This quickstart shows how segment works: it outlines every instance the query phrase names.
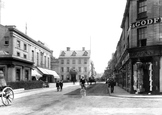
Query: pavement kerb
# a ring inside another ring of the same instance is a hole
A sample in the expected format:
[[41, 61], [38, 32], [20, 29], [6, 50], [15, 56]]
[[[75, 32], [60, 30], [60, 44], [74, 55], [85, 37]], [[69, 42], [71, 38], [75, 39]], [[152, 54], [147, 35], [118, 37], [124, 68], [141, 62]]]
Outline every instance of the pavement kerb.
[[160, 99], [161, 98], [162, 100], [162, 96], [156, 95], [147, 95], [149, 96], [145, 95], [116, 95], [110, 94], [111, 97], [115, 97], [126, 98], [143, 98], [154, 99], [158, 99], [156, 98]]

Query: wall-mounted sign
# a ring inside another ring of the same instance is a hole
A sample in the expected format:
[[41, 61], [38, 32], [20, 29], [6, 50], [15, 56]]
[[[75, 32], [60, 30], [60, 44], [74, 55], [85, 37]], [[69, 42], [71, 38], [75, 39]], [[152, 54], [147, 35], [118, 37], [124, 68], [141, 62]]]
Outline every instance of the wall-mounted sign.
[[158, 23], [162, 22], [162, 17], [157, 17], [159, 18], [154, 18], [142, 20], [135, 22], [131, 24], [131, 28], [134, 29], [134, 28], [144, 26]]

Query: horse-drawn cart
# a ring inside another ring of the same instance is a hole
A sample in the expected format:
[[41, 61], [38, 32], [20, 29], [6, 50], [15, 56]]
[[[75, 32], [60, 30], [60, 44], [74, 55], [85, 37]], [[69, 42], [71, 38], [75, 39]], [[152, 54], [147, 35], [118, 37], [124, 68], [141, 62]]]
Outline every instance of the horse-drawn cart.
[[0, 95], [2, 102], [5, 106], [10, 105], [11, 105], [11, 104], [14, 99], [14, 93], [12, 88], [7, 86], [1, 89]]

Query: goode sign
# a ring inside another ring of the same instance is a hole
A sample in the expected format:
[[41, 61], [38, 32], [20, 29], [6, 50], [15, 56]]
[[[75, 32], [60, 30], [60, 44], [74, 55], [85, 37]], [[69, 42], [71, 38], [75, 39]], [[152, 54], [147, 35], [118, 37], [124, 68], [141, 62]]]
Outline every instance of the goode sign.
[[134, 28], [143, 26], [148, 25], [154, 24], [162, 22], [162, 17], [160, 17], [156, 18], [149, 19], [138, 21], [134, 23], [132, 23], [131, 28], [133, 29]]

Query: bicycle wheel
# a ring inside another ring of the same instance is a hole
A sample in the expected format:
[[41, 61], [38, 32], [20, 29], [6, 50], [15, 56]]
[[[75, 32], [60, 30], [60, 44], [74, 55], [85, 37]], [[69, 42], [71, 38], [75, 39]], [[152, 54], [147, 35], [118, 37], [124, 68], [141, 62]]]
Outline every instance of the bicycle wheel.
[[14, 93], [12, 89], [12, 88], [9, 87], [5, 87], [2, 91], [1, 97], [2, 101], [2, 102], [5, 106], [10, 105], [11, 105], [11, 104], [14, 99]]

